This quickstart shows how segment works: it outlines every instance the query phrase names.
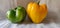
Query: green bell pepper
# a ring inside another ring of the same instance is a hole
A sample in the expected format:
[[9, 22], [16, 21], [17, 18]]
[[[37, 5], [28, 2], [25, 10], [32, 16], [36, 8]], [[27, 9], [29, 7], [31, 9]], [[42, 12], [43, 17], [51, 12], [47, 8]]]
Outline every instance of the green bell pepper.
[[20, 6], [16, 7], [15, 9], [11, 9], [8, 11], [7, 12], [7, 17], [11, 22], [15, 23], [19, 22], [20, 23], [25, 19], [26, 15], [26, 11], [24, 7]]

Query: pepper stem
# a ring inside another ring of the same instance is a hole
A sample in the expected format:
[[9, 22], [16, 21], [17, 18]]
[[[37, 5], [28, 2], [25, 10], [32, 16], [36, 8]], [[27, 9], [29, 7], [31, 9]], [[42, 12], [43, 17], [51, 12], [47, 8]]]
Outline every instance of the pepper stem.
[[39, 6], [40, 1], [36, 2], [38, 3]]

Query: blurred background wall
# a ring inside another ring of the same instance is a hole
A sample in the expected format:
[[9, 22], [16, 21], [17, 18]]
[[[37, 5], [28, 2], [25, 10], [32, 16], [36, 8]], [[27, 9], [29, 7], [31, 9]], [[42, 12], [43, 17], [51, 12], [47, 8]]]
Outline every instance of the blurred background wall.
[[26, 7], [28, 3], [34, 1], [32, 0], [17, 0], [17, 5], [20, 5], [26, 8]]

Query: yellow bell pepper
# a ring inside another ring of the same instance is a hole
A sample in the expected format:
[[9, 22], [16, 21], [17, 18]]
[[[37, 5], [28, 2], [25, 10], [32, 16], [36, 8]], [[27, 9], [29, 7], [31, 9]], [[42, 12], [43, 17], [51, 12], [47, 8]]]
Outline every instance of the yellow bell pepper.
[[47, 12], [47, 8], [46, 4], [43, 4], [39, 5], [38, 3], [34, 2], [30, 2], [27, 7], [27, 13], [31, 19], [34, 23], [38, 23], [42, 22], [42, 20], [46, 17], [48, 10]]

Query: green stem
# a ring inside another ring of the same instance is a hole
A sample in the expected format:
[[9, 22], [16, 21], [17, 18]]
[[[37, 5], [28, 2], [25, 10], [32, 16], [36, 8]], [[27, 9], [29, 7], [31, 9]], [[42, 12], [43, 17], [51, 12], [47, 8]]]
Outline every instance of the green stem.
[[39, 6], [40, 1], [36, 2], [38, 3]]

